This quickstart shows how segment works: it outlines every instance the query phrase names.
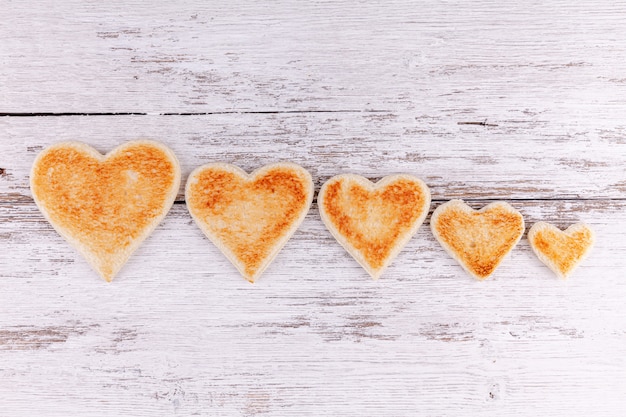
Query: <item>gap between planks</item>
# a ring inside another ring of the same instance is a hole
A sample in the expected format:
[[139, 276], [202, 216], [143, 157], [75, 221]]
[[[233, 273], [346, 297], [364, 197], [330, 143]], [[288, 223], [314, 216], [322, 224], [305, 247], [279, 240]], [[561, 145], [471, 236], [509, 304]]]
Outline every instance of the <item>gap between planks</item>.
[[[240, 114], [293, 114], [316, 113], [389, 113], [393, 110], [371, 109], [365, 109], [361, 110], [355, 109], [333, 110], [308, 110], [269, 110], [247, 111], [222, 111], [200, 112], [161, 112], [157, 113], [147, 112], [0, 112], [0, 117], [53, 117], [76, 116], [175, 116], [192, 116], [215, 115]], [[486, 126], [493, 126], [482, 122], [464, 122], [473, 124], [476, 123]]]

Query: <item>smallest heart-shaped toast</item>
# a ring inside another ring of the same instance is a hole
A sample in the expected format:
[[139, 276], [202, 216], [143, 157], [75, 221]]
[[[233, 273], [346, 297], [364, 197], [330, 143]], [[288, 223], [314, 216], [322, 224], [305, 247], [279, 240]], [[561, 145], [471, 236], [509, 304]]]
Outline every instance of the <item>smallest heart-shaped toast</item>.
[[292, 163], [279, 163], [268, 165], [258, 169], [249, 175], [237, 166], [223, 163], [214, 163], [199, 167], [190, 174], [186, 188], [186, 199], [188, 210], [201, 230], [220, 250], [249, 282], [254, 283], [269, 265], [303, 221], [310, 207], [313, 196], [313, 184], [311, 176], [304, 168]]
[[352, 174], [343, 174], [331, 178], [322, 187], [318, 196], [318, 204], [321, 217], [327, 228], [336, 239], [374, 279], [378, 279], [387, 267], [416, 232], [428, 213], [431, 199], [429, 189], [423, 181], [410, 175], [395, 175], [385, 177], [375, 184], [363, 177]]
[[548, 223], [544, 222], [538, 222], [532, 226], [528, 233], [528, 240], [532, 249], [539, 259], [555, 273], [560, 279], [566, 279], [586, 257], [594, 244], [595, 236], [593, 230], [588, 226], [582, 223], [572, 225], [563, 231]]
[[438, 207], [433, 213], [431, 220], [431, 229], [435, 237], [446, 251], [471, 275], [479, 280], [484, 280], [490, 276], [521, 239], [525, 228], [522, 215], [510, 205], [504, 202], [495, 202], [487, 205], [480, 210], [474, 210], [461, 200], [452, 200]]

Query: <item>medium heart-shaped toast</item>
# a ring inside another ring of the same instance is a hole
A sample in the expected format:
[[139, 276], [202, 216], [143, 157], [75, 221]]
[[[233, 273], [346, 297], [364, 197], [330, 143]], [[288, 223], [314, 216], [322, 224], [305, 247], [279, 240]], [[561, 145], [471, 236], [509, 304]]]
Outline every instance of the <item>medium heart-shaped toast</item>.
[[594, 243], [595, 237], [593, 230], [588, 226], [582, 223], [572, 225], [563, 231], [548, 223], [544, 222], [538, 222], [532, 226], [528, 233], [528, 239], [531, 247], [538, 258], [556, 274], [559, 278], [566, 279], [585, 258], [591, 249]]
[[262, 274], [303, 221], [310, 207], [313, 196], [313, 184], [311, 176], [304, 168], [292, 163], [280, 163], [264, 166], [250, 174], [231, 164], [215, 163], [199, 167], [190, 174], [186, 188], [186, 200], [189, 212], [201, 230], [225, 255], [248, 281], [253, 282]]
[[479, 210], [474, 210], [461, 200], [452, 200], [438, 207], [433, 213], [431, 220], [431, 229], [435, 237], [446, 251], [470, 274], [479, 280], [484, 280], [490, 276], [520, 240], [525, 229], [523, 216], [511, 206], [504, 202], [495, 202], [488, 205]]
[[385, 177], [375, 184], [363, 177], [352, 174], [343, 174], [331, 178], [322, 187], [318, 196], [318, 204], [321, 217], [326, 226], [335, 238], [374, 279], [378, 279], [387, 267], [416, 232], [428, 213], [431, 199], [429, 189], [423, 181], [410, 175], [395, 175]]
[[110, 282], [126, 262], [130, 256], [149, 235], [168, 212], [174, 201], [180, 185], [180, 168], [177, 158], [169, 148], [157, 142], [145, 140], [129, 141], [116, 148], [105, 156], [86, 144], [78, 142], [65, 142], [53, 145], [41, 152], [34, 161], [30, 178], [32, 194], [39, 209], [60, 235], [76, 248], [105, 280]]

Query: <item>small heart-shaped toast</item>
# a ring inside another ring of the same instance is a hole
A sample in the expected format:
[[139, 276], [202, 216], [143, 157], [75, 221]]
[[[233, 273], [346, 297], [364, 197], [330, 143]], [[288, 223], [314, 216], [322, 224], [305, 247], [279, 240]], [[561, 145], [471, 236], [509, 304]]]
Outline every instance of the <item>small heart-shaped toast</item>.
[[593, 230], [588, 226], [582, 223], [572, 225], [564, 231], [546, 222], [538, 222], [532, 226], [528, 233], [528, 240], [532, 249], [539, 259], [555, 273], [560, 279], [566, 279], [586, 257], [593, 245], [595, 238]]
[[428, 213], [431, 199], [429, 189], [423, 181], [410, 175], [395, 175], [385, 177], [375, 184], [363, 177], [352, 174], [343, 174], [331, 178], [322, 187], [318, 196], [318, 204], [321, 218], [331, 233], [345, 249], [374, 279], [378, 279], [387, 267], [416, 232]]
[[484, 280], [490, 276], [520, 240], [525, 229], [524, 222], [522, 215], [510, 205], [504, 202], [494, 202], [477, 211], [470, 207], [461, 200], [452, 200], [438, 207], [433, 213], [431, 220], [431, 229], [435, 237], [446, 251], [470, 274], [479, 280]]
[[248, 175], [245, 171], [233, 165], [222, 163], [215, 163], [199, 167], [190, 174], [186, 188], [186, 200], [190, 214], [203, 232], [225, 255], [248, 281], [253, 282], [262, 274], [303, 221], [310, 207], [313, 196], [313, 184], [311, 176], [304, 168], [292, 163], [278, 163], [265, 166]]
[[131, 255], [150, 234], [171, 208], [180, 186], [180, 168], [177, 158], [169, 148], [157, 142], [145, 140], [129, 141], [104, 156], [86, 144], [78, 142], [64, 142], [51, 146], [40, 153], [34, 161], [30, 178], [32, 194], [39, 209], [60, 235], [76, 248], [105, 280], [110, 282], [126, 262]]

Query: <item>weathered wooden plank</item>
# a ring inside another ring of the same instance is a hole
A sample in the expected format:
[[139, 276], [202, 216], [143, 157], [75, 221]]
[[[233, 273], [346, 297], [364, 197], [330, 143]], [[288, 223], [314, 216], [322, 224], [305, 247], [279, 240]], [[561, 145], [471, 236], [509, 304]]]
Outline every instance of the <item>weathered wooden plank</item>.
[[148, 8], [143, 1], [88, 2], [73, 0], [39, 5], [13, 1], [3, 2], [0, 53], [0, 112], [201, 112], [212, 111], [405, 109], [439, 118], [447, 115], [502, 120], [551, 120], [559, 116], [564, 120], [620, 119], [626, 99], [626, 52], [624, 48], [626, 7], [622, 1], [598, 0], [591, 3], [554, 0], [548, 2], [450, 1], [443, 2], [398, 0], [378, 2], [275, 1], [271, 7], [259, 1], [153, 1]]
[[0, 193], [29, 197], [28, 178], [31, 165], [37, 153], [50, 144], [64, 140], [81, 140], [105, 152], [128, 140], [145, 137], [161, 140], [170, 146], [180, 158], [185, 179], [191, 170], [204, 163], [218, 161], [233, 163], [249, 171], [271, 162], [285, 160], [301, 164], [311, 172], [318, 186], [328, 178], [339, 173], [352, 172], [374, 179], [393, 173], [408, 172], [423, 178], [429, 186], [435, 199], [466, 198], [509, 199], [548, 198], [626, 198], [626, 179], [621, 167], [626, 159], [626, 137], [621, 139], [618, 127], [590, 130], [588, 126], [577, 128], [572, 124], [566, 131], [548, 122], [520, 123], [504, 122], [496, 127], [457, 124], [456, 120], [430, 122], [422, 116], [403, 116], [396, 113], [351, 113], [343, 114], [303, 113], [299, 114], [236, 114], [201, 116], [153, 116], [0, 118], [0, 169]]
[[33, 204], [21, 199], [0, 205], [0, 236], [7, 250], [0, 253], [0, 390], [5, 414], [87, 415], [119, 414], [246, 415], [414, 415], [418, 414], [515, 416], [530, 410], [549, 415], [612, 415], [626, 406], [626, 364], [621, 353], [626, 337], [625, 297], [626, 205], [623, 201], [513, 201], [529, 225], [543, 219], [563, 226], [583, 219], [595, 228], [599, 241], [587, 261], [568, 282], [559, 281], [534, 257], [524, 238], [492, 279], [480, 283], [470, 278], [442, 250], [424, 225], [379, 282], [374, 282], [339, 246], [324, 228], [314, 209], [257, 285], [247, 283], [193, 224], [183, 204], [178, 204], [110, 285], [101, 280], [46, 222]]

